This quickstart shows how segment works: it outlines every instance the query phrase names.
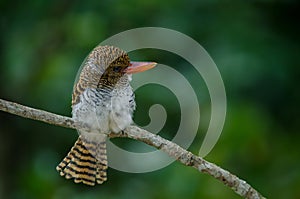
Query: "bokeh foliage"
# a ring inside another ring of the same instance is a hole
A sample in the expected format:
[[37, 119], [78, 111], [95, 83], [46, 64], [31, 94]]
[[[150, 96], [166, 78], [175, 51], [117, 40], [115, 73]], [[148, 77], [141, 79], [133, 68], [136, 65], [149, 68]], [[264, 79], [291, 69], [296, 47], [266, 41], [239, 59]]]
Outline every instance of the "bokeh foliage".
[[[300, 198], [299, 109], [300, 95], [298, 89], [300, 73], [299, 64], [299, 11], [300, 7], [297, 1], [270, 0], [258, 1], [199, 1], [195, 0], [179, 1], [137, 0], [119, 1], [70, 1], [66, 0], [42, 1], [13, 1], [1, 0], [0, 5], [0, 60], [0, 97], [6, 99], [64, 115], [70, 115], [71, 109], [70, 105], [73, 83], [79, 66], [90, 50], [107, 37], [128, 29], [149, 26], [170, 28], [191, 36], [205, 48], [217, 64], [225, 84], [228, 100], [228, 109], [225, 127], [220, 139], [214, 149], [206, 158], [231, 171], [247, 181], [269, 198]], [[229, 189], [213, 178], [176, 163], [158, 171], [142, 174], [131, 174], [109, 169], [109, 182], [101, 186], [89, 187], [75, 184], [60, 177], [54, 168], [68, 151], [78, 136], [74, 131], [24, 119], [0, 112], [0, 198], [51, 198], [55, 199], [66, 198], [125, 198], [162, 198], [239, 198]], [[138, 108], [135, 119], [138, 124], [145, 125], [149, 122], [148, 109], [151, 104], [161, 103], [167, 106], [168, 122], [161, 135], [170, 139], [178, 126], [178, 105], [174, 96], [158, 87], [146, 88], [137, 91]], [[181, 71], [196, 88], [199, 78], [189, 68], [186, 62], [170, 53], [152, 50], [145, 50], [132, 55], [135, 59], [152, 60], [185, 70]], [[189, 149], [195, 153], [198, 151], [208, 122], [210, 102], [208, 93], [203, 82], [200, 82], [202, 90], [197, 95], [201, 104], [202, 118], [197, 139]], [[126, 146], [132, 143], [125, 140], [115, 140], [118, 144]]]

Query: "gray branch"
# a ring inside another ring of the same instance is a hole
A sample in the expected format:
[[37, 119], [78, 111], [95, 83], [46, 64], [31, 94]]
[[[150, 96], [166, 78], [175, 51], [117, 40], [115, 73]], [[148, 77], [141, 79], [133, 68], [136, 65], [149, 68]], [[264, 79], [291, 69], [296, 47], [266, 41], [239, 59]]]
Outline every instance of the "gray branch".
[[[253, 188], [245, 181], [240, 179], [236, 176], [216, 165], [207, 161], [200, 157], [195, 155], [188, 151], [182, 148], [176, 144], [157, 135], [151, 133], [136, 126], [132, 125], [125, 129], [123, 134], [118, 134], [110, 133], [108, 136], [112, 138], [117, 137], [125, 137], [141, 141], [156, 148], [165, 152], [170, 156], [174, 158], [186, 166], [190, 166], [195, 168], [202, 173], [206, 173], [217, 179], [232, 189], [238, 194], [243, 197], [249, 199], [264, 198], [260, 193]], [[72, 118], [55, 114], [48, 112], [32, 108], [15, 103], [0, 99], [0, 110], [6, 112], [30, 119], [41, 121], [46, 123], [63, 127], [67, 128], [76, 129], [89, 128], [84, 124], [80, 123], [76, 123]]]

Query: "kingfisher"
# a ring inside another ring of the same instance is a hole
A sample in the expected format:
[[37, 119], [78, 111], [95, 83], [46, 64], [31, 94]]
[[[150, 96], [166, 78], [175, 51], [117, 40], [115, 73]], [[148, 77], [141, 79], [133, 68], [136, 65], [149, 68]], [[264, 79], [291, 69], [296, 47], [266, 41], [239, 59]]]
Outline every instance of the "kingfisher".
[[72, 117], [74, 121], [84, 123], [89, 126], [89, 130], [78, 130], [79, 136], [73, 147], [67, 155], [56, 168], [60, 175], [68, 179], [73, 179], [75, 183], [81, 183], [92, 186], [96, 184], [101, 184], [107, 180], [107, 174], [108, 164], [106, 150], [106, 142], [107, 136], [110, 132], [119, 133], [123, 131], [128, 126], [133, 123], [132, 116], [136, 106], [135, 101], [134, 93], [129, 83], [132, 78], [132, 74], [148, 70], [156, 66], [156, 62], [132, 62], [125, 51], [113, 46], [98, 46], [92, 50], [83, 63], [83, 67], [80, 73], [77, 81], [74, 85], [72, 97]]

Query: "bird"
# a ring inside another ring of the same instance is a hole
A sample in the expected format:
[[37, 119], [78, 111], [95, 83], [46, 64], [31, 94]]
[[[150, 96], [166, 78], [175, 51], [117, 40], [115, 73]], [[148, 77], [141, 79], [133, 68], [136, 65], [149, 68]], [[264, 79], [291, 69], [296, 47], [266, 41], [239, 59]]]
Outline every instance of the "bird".
[[92, 186], [104, 183], [107, 179], [107, 174], [108, 164], [106, 150], [106, 142], [107, 136], [110, 132], [119, 133], [133, 123], [132, 116], [136, 106], [134, 93], [129, 83], [132, 79], [132, 74], [148, 70], [156, 66], [156, 62], [132, 62], [125, 51], [117, 47], [107, 46], [97, 46], [92, 50], [82, 64], [82, 68], [77, 81], [74, 85], [72, 96], [72, 119], [76, 122], [81, 122], [89, 126], [89, 130], [84, 130], [78, 129], [79, 137], [65, 158], [60, 162], [56, 168], [60, 175], [68, 179], [73, 179], [75, 183], [81, 183]]

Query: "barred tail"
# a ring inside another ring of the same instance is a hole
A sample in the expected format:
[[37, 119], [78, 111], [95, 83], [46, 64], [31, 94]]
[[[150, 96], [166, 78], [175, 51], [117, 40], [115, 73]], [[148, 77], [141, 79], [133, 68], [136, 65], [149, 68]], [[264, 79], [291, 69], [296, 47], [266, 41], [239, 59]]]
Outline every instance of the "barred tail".
[[74, 183], [83, 183], [92, 186], [96, 184], [101, 184], [107, 180], [107, 175], [106, 171], [108, 167], [107, 165], [106, 146], [105, 137], [103, 136], [100, 142], [91, 141], [86, 139], [82, 136], [80, 136], [71, 150], [68, 154], [63, 160], [55, 169], [60, 173], [61, 176], [65, 176], [66, 179], [74, 179]]

